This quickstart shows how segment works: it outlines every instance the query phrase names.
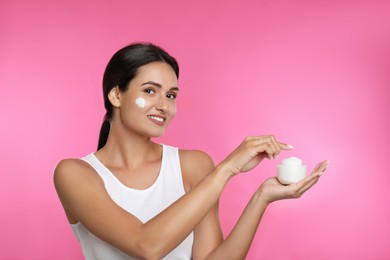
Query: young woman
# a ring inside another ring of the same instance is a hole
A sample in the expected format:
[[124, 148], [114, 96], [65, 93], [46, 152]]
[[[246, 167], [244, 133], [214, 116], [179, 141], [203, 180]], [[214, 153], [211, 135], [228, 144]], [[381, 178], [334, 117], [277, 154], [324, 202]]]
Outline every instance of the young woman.
[[318, 164], [311, 175], [298, 183], [286, 186], [280, 184], [276, 178], [269, 178], [256, 190], [231, 233], [224, 241], [221, 231], [218, 214], [218, 201], [221, 193], [229, 180], [240, 173], [249, 171], [255, 167], [265, 158], [276, 158], [282, 150], [289, 150], [293, 147], [280, 142], [273, 136], [259, 136], [247, 137], [229, 156], [215, 167], [209, 155], [201, 151], [183, 150], [153, 142], [151, 138], [161, 136], [176, 114], [176, 99], [179, 91], [178, 84], [179, 68], [176, 60], [156, 45], [140, 43], [127, 46], [116, 53], [107, 65], [103, 81], [104, 102], [106, 113], [100, 135], [98, 150], [81, 159], [65, 159], [57, 165], [54, 175], [55, 186], [69, 222], [81, 246], [86, 259], [244, 259], [249, 249], [259, 223], [268, 204], [276, 200], [299, 197], [316, 183], [327, 166], [327, 161]]

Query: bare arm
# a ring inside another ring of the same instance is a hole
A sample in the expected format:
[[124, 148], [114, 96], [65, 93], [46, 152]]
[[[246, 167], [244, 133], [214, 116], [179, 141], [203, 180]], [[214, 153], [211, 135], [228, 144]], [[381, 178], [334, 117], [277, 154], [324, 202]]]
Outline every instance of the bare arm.
[[101, 180], [85, 163], [77, 160], [62, 161], [57, 167], [54, 176], [56, 188], [64, 208], [72, 213], [87, 229], [98, 237], [128, 254], [139, 258], [152, 259], [160, 258], [168, 253], [186, 238], [214, 205], [217, 201], [225, 185], [230, 177], [222, 170], [217, 168], [205, 178], [192, 190], [158, 215], [146, 223], [142, 223], [138, 218], [124, 210], [112, 201], [107, 193]]
[[311, 175], [300, 182], [292, 185], [286, 186], [281, 185], [276, 178], [270, 178], [266, 180], [254, 194], [231, 233], [221, 245], [216, 248], [213, 252], [208, 255], [207, 259], [245, 259], [262, 217], [268, 204], [276, 200], [292, 198], [299, 198], [303, 193], [314, 185], [318, 180], [323, 171], [327, 168], [329, 162], [325, 161], [318, 164]]
[[[211, 252], [222, 243], [223, 237], [221, 227], [219, 222], [218, 205], [218, 200], [217, 202], [202, 220], [194, 229], [194, 239], [192, 251], [192, 256], [194, 260], [199, 259], [203, 259]], [[207, 154], [197, 151], [180, 150], [180, 160], [186, 192], [188, 192], [193, 188], [210, 172], [215, 168], [213, 161]]]
[[[185, 239], [216, 205], [223, 188], [231, 177], [241, 172], [248, 171], [257, 166], [260, 161], [266, 156], [270, 157], [275, 156], [283, 149], [289, 149], [289, 147], [281, 143], [277, 143], [273, 137], [252, 137], [248, 138], [218, 166], [215, 168], [190, 191], [165, 210], [146, 223], [142, 223], [138, 218], [122, 209], [112, 201], [107, 193], [101, 180], [86, 163], [79, 160], [67, 160], [62, 162], [57, 166], [54, 176], [54, 180], [57, 191], [65, 210], [71, 212], [87, 229], [98, 237], [134, 257], [149, 259], [158, 259], [167, 254]], [[281, 147], [276, 147], [275, 143], [280, 144]]]

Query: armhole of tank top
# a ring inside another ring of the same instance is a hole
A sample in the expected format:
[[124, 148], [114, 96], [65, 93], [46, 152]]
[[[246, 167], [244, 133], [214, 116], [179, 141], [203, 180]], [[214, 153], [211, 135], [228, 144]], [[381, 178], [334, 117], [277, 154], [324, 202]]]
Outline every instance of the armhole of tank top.
[[67, 223], [73, 228], [75, 228], [81, 224], [80, 221], [77, 221], [77, 223]]
[[95, 158], [94, 154], [90, 154], [86, 156], [81, 158], [81, 160], [83, 160], [85, 162], [93, 169], [95, 175], [96, 174], [101, 179], [105, 188], [107, 189], [107, 186], [106, 181], [103, 175], [103, 173], [100, 173], [99, 165], [95, 165], [94, 160], [95, 162]]
[[183, 194], [185, 194], [187, 193], [185, 188], [183, 172], [181, 167], [180, 156], [179, 148], [176, 148], [175, 151], [175, 159], [176, 157], [175, 163], [177, 166], [178, 171], [179, 169], [178, 177], [181, 184], [181, 189], [182, 187]]

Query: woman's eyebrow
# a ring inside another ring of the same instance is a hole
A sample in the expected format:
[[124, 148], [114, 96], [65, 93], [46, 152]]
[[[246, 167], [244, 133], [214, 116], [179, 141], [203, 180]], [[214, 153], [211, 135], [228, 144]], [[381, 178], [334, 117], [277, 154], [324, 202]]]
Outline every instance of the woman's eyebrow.
[[[150, 84], [151, 85], [155, 86], [159, 88], [162, 88], [162, 85], [159, 83], [152, 81], [148, 81], [140, 85], [142, 86]], [[177, 87], [173, 87], [169, 89], [172, 91], [172, 90], [175, 91], [179, 91], [179, 88]]]

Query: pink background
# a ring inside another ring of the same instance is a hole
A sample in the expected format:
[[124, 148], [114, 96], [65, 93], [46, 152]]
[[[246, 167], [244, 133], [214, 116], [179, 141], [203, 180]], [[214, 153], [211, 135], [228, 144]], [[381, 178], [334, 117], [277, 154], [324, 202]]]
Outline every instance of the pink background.
[[268, 207], [247, 259], [390, 259], [390, 176], [388, 167], [390, 94], [390, 5], [388, 1], [238, 1], [150, 1], [35, 1], [1, 0], [0, 5], [0, 108], [1, 113], [0, 156], [0, 259], [82, 259], [82, 253], [67, 223], [52, 183], [52, 171], [61, 158], [84, 156], [96, 148], [99, 128], [104, 113], [101, 85], [103, 71], [111, 55], [120, 48], [134, 41], [151, 41], [162, 46], [178, 59], [181, 66], [180, 95], [178, 102], [178, 115], [160, 142], [180, 147], [205, 150], [218, 163], [248, 135], [274, 134], [277, 138], [296, 147], [295, 151], [283, 153], [278, 160], [265, 162], [251, 173], [240, 175], [230, 182], [222, 196], [220, 214], [225, 235], [230, 231], [250, 196], [264, 179], [275, 174], [277, 164], [287, 156], [300, 156], [311, 170], [319, 160], [330, 159], [330, 168], [317, 185], [300, 199], [277, 202]]

